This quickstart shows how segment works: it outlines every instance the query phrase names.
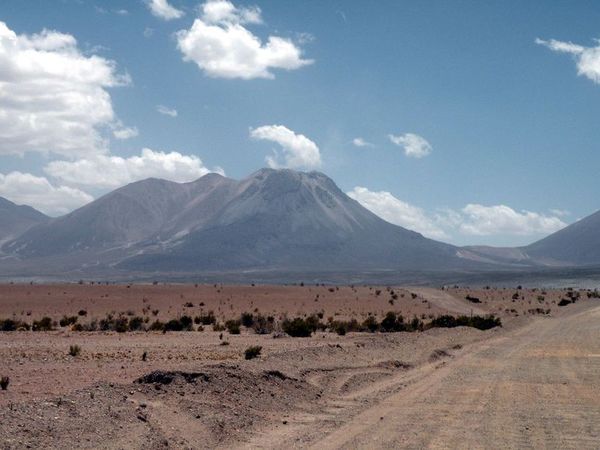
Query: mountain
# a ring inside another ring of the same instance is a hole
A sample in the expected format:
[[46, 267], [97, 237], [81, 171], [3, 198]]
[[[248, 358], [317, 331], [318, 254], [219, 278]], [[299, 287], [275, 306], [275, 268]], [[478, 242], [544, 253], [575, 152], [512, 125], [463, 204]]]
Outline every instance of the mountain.
[[461, 256], [467, 259], [493, 264], [501, 264], [516, 267], [532, 268], [553, 267], [600, 266], [600, 211], [599, 211], [527, 246], [512, 248], [505, 248], [481, 246], [475, 246], [463, 247], [460, 251]]
[[6, 252], [10, 252], [26, 267], [33, 267], [36, 261], [52, 261], [65, 269], [83, 264], [107, 267], [124, 272], [193, 272], [259, 270], [286, 271], [317, 270], [445, 270], [473, 266], [472, 262], [458, 256], [456, 247], [428, 239], [417, 233], [384, 221], [347, 196], [324, 174], [316, 172], [307, 173], [285, 170], [263, 169], [242, 180], [237, 181], [212, 173], [190, 183], [176, 183], [163, 180], [149, 179], [122, 187], [67, 215], [31, 229], [2, 248]]
[[541, 263], [548, 265], [600, 265], [600, 211], [597, 212], [578, 221], [522, 249], [529, 257]]
[[159, 240], [159, 236], [167, 237], [201, 225], [204, 219], [212, 214], [211, 207], [214, 203], [213, 199], [224, 187], [236, 182], [212, 173], [192, 183], [178, 183], [152, 178], [130, 184], [114, 191], [64, 216], [52, 220], [43, 226], [33, 229], [3, 247], [5, 251], [13, 251], [23, 257], [61, 256], [81, 252], [91, 253], [124, 250], [146, 241]]
[[0, 243], [16, 238], [32, 227], [50, 219], [47, 216], [31, 207], [23, 205], [18, 205], [0, 196]]

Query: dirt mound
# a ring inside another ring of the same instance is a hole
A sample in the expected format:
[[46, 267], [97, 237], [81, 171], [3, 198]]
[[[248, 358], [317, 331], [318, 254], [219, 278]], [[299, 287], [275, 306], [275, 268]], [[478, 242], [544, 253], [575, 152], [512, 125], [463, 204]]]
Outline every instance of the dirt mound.
[[277, 415], [282, 416], [289, 411], [312, 407], [319, 397], [319, 390], [303, 381], [291, 378], [276, 370], [255, 372], [235, 366], [218, 365], [206, 368], [201, 372], [171, 371], [154, 371], [139, 378], [129, 385], [102, 384], [48, 401], [38, 401], [11, 405], [0, 412], [0, 420], [3, 430], [11, 430], [10, 436], [0, 429], [0, 440], [6, 448], [97, 448], [155, 448], [169, 445], [187, 448], [210, 448], [237, 439], [264, 423], [265, 419]]

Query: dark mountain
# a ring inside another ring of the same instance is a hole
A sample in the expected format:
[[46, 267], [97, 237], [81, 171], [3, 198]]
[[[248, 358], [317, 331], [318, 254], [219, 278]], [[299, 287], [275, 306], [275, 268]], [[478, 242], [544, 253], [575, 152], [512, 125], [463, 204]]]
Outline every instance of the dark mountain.
[[257, 270], [420, 270], [424, 269], [441, 270], [473, 266], [473, 262], [457, 256], [457, 247], [427, 239], [419, 234], [385, 222], [342, 192], [331, 179], [318, 172], [305, 173], [288, 170], [263, 169], [238, 182], [212, 173], [192, 183], [182, 184], [153, 179], [137, 182], [116, 190], [70, 214], [34, 228], [4, 246], [3, 251], [12, 253], [22, 262], [50, 259], [67, 267], [74, 262], [115, 267], [121, 271], [174, 272]]
[[35, 225], [46, 222], [49, 218], [45, 215], [31, 207], [23, 205], [18, 205], [0, 196], [0, 244], [5, 241], [17, 238], [19, 236]]

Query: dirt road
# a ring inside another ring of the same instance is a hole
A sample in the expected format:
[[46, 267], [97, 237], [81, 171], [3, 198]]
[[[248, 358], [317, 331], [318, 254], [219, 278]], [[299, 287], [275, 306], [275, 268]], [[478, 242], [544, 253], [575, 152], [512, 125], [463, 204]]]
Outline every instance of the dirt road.
[[441, 358], [419, 368], [368, 384], [364, 389], [345, 394], [340, 390], [338, 399], [331, 399], [330, 407], [313, 416], [305, 415], [290, 419], [290, 428], [265, 433], [245, 445], [274, 447], [354, 448], [600, 448], [600, 306], [591, 307], [588, 303], [584, 309], [574, 305], [570, 314], [556, 318], [540, 318], [525, 327], [457, 351], [453, 357]]

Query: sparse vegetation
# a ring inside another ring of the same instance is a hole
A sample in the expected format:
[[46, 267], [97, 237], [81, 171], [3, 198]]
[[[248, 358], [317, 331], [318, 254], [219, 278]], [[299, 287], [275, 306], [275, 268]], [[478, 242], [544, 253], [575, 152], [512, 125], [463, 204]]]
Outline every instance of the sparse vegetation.
[[241, 322], [238, 320], [229, 320], [225, 322], [225, 326], [227, 330], [230, 334], [236, 334], [234, 335], [240, 334], [240, 328]]
[[253, 359], [259, 356], [262, 350], [262, 346], [249, 346], [245, 351], [244, 356], [245, 354], [245, 359], [248, 360]]
[[7, 376], [4, 376], [0, 377], [0, 389], [5, 391], [7, 390], [10, 383], [10, 378]]
[[81, 352], [81, 348], [80, 346], [75, 344], [76, 345], [70, 345], [69, 350], [69, 355], [73, 357], [77, 357]]

